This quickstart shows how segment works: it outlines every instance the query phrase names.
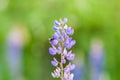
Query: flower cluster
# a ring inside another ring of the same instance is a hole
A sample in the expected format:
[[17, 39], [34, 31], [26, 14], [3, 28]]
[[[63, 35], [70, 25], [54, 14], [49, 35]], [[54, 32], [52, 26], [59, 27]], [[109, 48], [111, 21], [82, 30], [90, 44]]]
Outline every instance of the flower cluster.
[[55, 32], [52, 37], [52, 38], [49, 39], [51, 46], [49, 49], [49, 51], [50, 55], [55, 56], [55, 55], [59, 55], [60, 57], [60, 61], [59, 59], [57, 60], [54, 56], [53, 59], [51, 62], [51, 64], [55, 67], [57, 68], [54, 70], [55, 71], [51, 73], [54, 78], [61, 78], [61, 80], [73, 80], [74, 74], [70, 72], [75, 68], [75, 65], [70, 62], [71, 61], [74, 59], [75, 56], [76, 55], [71, 52], [73, 51], [69, 49], [71, 49], [74, 44], [75, 46], [76, 41], [72, 39], [73, 38], [69, 36], [73, 35], [74, 31], [73, 28], [69, 27], [66, 23], [67, 23], [67, 18], [64, 18], [64, 20], [61, 20], [60, 18], [59, 23], [56, 19], [54, 23], [53, 29]]

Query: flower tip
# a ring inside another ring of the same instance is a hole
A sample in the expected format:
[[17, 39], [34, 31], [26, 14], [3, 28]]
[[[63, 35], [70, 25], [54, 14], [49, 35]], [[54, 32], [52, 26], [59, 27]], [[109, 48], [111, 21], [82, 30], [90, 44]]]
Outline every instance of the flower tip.
[[53, 26], [53, 30], [55, 30], [55, 31], [59, 29], [55, 26]]
[[54, 23], [57, 27], [58, 26], [61, 24], [56, 20], [55, 19]]
[[67, 18], [64, 18], [64, 23], [65, 23], [69, 20]]

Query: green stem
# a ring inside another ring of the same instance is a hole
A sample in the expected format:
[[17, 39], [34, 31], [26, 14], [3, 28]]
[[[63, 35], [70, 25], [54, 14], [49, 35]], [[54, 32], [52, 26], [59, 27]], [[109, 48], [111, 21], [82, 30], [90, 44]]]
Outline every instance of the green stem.
[[[64, 80], [64, 70], [62, 62], [62, 57], [63, 53], [61, 53], [61, 61], [60, 65], [61, 69], [61, 80]], [[62, 43], [62, 48], [64, 48], [64, 40]], [[62, 30], [64, 30], [64, 23], [62, 26]], [[63, 52], [63, 51], [62, 50], [62, 52]]]
[[63, 69], [62, 58], [62, 53], [61, 55], [61, 65], [60, 63], [61, 67], [61, 80], [63, 80], [64, 76]]

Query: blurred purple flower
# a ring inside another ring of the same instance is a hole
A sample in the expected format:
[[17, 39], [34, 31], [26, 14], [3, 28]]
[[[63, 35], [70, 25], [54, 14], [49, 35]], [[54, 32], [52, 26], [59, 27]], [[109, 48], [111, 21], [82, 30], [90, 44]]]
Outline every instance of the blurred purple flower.
[[91, 76], [92, 80], [99, 80], [100, 78], [100, 76], [104, 69], [102, 68], [104, 68], [105, 58], [103, 45], [102, 41], [98, 39], [94, 39], [92, 42], [91, 46], [89, 59], [91, 60], [89, 60], [91, 65], [90, 64], [91, 68]]

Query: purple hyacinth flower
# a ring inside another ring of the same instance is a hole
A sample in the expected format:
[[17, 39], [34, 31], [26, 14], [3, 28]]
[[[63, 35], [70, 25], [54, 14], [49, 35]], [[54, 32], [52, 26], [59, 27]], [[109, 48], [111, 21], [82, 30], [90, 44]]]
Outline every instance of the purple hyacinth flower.
[[57, 28], [59, 27], [53, 26], [53, 30], [55, 30], [55, 31], [59, 29]]
[[54, 23], [56, 26], [60, 26], [60, 23], [56, 20], [55, 19]]
[[67, 38], [65, 44], [66, 48], [70, 48], [71, 46], [70, 42], [71, 42], [72, 39], [68, 37]]
[[52, 45], [57, 45], [58, 44], [58, 40], [54, 39], [50, 42]]
[[54, 58], [51, 62], [51, 63], [53, 66], [57, 66], [58, 65], [58, 61]]
[[66, 60], [64, 59], [62, 59], [62, 63], [65, 64], [66, 62]]
[[56, 55], [56, 51], [57, 53], [56, 49], [52, 48], [49, 48], [49, 53], [52, 55]]
[[69, 73], [70, 72], [70, 68], [68, 67], [64, 69], [64, 73]]
[[77, 41], [73, 40], [71, 41], [67, 44], [66, 45], [66, 46], [69, 50], [72, 46], [74, 46], [76, 42]]
[[58, 47], [57, 51], [59, 55], [61, 52], [62, 54], [62, 48], [59, 44]]
[[70, 43], [72, 40], [72, 38], [68, 37], [66, 39], [66, 44]]
[[75, 54], [71, 54], [66, 56], [67, 60], [71, 61], [74, 60]]
[[74, 44], [75, 46], [76, 41], [75, 40], [71, 40], [73, 39], [68, 37], [66, 40], [66, 45], [65, 43], [66, 48], [70, 49]]
[[63, 29], [62, 34], [62, 36], [65, 38], [67, 38], [67, 35], [65, 31]]
[[73, 35], [74, 31], [71, 27], [67, 27], [66, 32], [67, 34], [72, 35]]
[[62, 56], [62, 60], [61, 60], [64, 65], [66, 62], [65, 56]]
[[53, 36], [54, 39], [59, 39], [59, 35], [56, 31]]

